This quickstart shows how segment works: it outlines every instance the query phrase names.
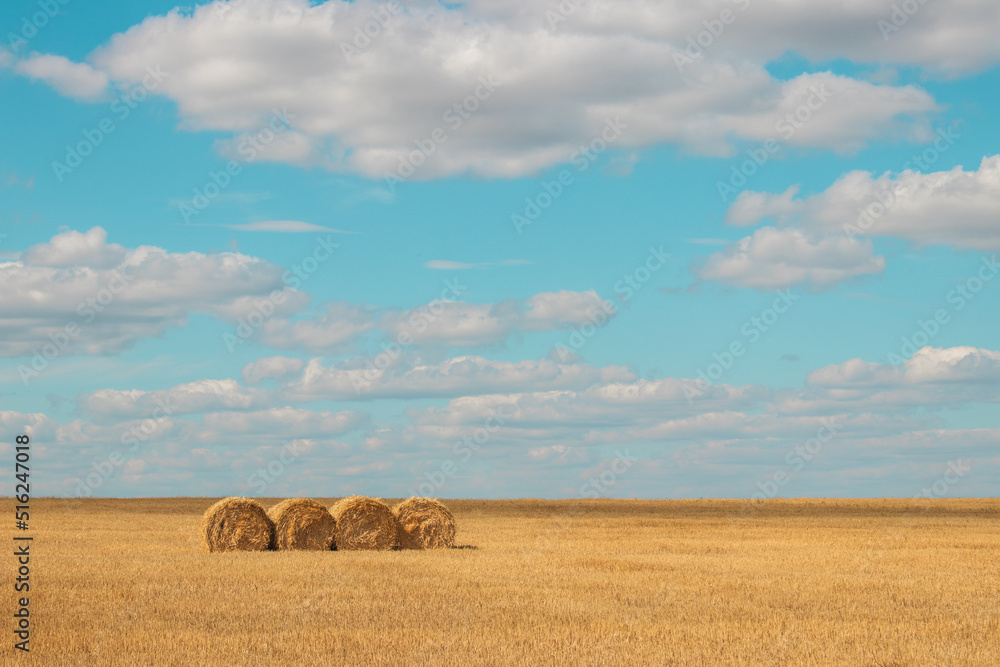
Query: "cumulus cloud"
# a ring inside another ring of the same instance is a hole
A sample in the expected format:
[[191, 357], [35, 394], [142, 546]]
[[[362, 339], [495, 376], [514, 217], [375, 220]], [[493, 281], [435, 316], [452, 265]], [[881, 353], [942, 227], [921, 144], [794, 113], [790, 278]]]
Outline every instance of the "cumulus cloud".
[[350, 351], [360, 336], [376, 328], [376, 321], [372, 310], [345, 302], [332, 302], [325, 305], [321, 313], [315, 317], [293, 320], [276, 317], [267, 320], [260, 329], [260, 338], [263, 343], [276, 349], [293, 350], [304, 350], [314, 353], [334, 354]]
[[[155, 92], [173, 100], [187, 129], [232, 132], [218, 147], [225, 155], [237, 149], [241, 137], [262, 126], [275, 109], [286, 109], [290, 127], [266, 146], [260, 158], [384, 177], [439, 127], [449, 138], [424, 160], [411, 178], [421, 179], [465, 173], [504, 177], [525, 175], [570, 159], [580, 146], [600, 137], [610, 122], [621, 131], [612, 147], [630, 152], [667, 141], [699, 153], [724, 155], [734, 151], [732, 140], [760, 141], [775, 135], [777, 123], [822, 88], [826, 100], [820, 113], [785, 140], [791, 145], [853, 150], [878, 137], [927, 138], [926, 114], [937, 108], [931, 96], [916, 87], [879, 85], [828, 73], [808, 73], [783, 82], [765, 70], [767, 59], [799, 46], [815, 50], [815, 41], [800, 39], [802, 34], [825, 34], [832, 22], [851, 44], [882, 42], [868, 11], [829, 8], [816, 12], [755, 8], [729, 29], [716, 50], [680, 71], [674, 61], [711, 12], [710, 7], [633, 4], [621, 14], [614, 12], [581, 9], [571, 22], [550, 27], [545, 7], [520, 4], [511, 12], [480, 3], [450, 7], [420, 2], [393, 16], [364, 49], [352, 45], [356, 32], [381, 5], [373, 0], [311, 4], [304, 0], [246, 0], [219, 11], [219, 2], [148, 19], [113, 38], [88, 58], [113, 80], [129, 83], [143, 78], [146, 64], [157, 63], [172, 74]], [[769, 36], [764, 54], [755, 40], [739, 37], [758, 13], [777, 19], [787, 28], [776, 33], [767, 21], [759, 24]], [[926, 35], [931, 43], [944, 32], [908, 27], [908, 35]], [[980, 29], [963, 9], [958, 25]]]
[[595, 291], [576, 292], [564, 290], [559, 292], [538, 293], [525, 301], [526, 312], [522, 315], [522, 326], [527, 330], [551, 330], [573, 327], [592, 321], [596, 313], [603, 313], [609, 318], [614, 316], [615, 310], [611, 303], [599, 297]]
[[723, 410], [752, 410], [760, 408], [773, 395], [770, 389], [757, 386], [736, 387], [719, 384], [696, 395], [687, 390], [693, 381], [682, 378], [649, 380], [628, 376], [617, 378], [605, 378], [601, 381], [569, 389], [545, 391], [541, 389], [508, 394], [490, 393], [479, 396], [463, 396], [452, 399], [446, 408], [431, 408], [415, 413], [413, 419], [415, 424], [463, 427], [482, 422], [484, 418], [499, 411], [523, 428], [564, 427], [586, 429], [602, 427], [624, 427], [642, 423], [654, 423], [672, 417], [685, 416], [695, 412], [709, 412]]
[[804, 284], [815, 289], [825, 289], [855, 277], [882, 273], [886, 264], [883, 256], [874, 256], [871, 242], [866, 240], [859, 242], [842, 235], [813, 238], [798, 229], [764, 227], [723, 250], [710, 256], [695, 272], [700, 279], [740, 287], [769, 290]]
[[837, 234], [844, 236], [880, 236], [906, 239], [921, 245], [942, 244], [954, 247], [987, 251], [1000, 249], [1000, 154], [983, 158], [977, 170], [966, 171], [960, 166], [948, 171], [924, 173], [908, 169], [894, 176], [887, 172], [878, 177], [863, 171], [853, 171], [842, 176], [825, 190], [803, 198], [796, 198], [796, 187], [779, 194], [745, 191], [739, 196], [728, 211], [727, 218], [732, 225], [753, 225], [768, 217], [783, 225], [793, 225], [816, 233]]
[[151, 245], [130, 249], [107, 243], [105, 230], [97, 226], [84, 233], [69, 230], [24, 251], [18, 259], [0, 264], [0, 356], [31, 356], [34, 349], [57, 338], [64, 344], [66, 354], [115, 354], [144, 338], [162, 336], [168, 329], [182, 326], [192, 312], [234, 316], [233, 308], [240, 300], [265, 296], [276, 290], [285, 290], [282, 267], [237, 253], [171, 253]]
[[588, 386], [594, 383], [633, 379], [634, 375], [623, 366], [592, 367], [584, 364], [563, 364], [547, 359], [512, 362], [490, 360], [476, 356], [460, 356], [437, 363], [426, 363], [417, 358], [400, 358], [399, 362], [382, 369], [372, 363], [361, 365], [357, 361], [324, 367], [320, 358], [310, 360], [300, 376], [289, 382], [281, 391], [286, 400], [303, 401], [323, 399], [334, 400], [366, 400], [388, 398], [448, 397], [503, 392], [519, 392], [529, 388], [550, 389]]
[[15, 63], [13, 67], [14, 71], [35, 80], [41, 80], [63, 95], [84, 101], [97, 101], [105, 96], [109, 83], [107, 74], [84, 63], [73, 62], [63, 56], [47, 54], [34, 54]]
[[364, 433], [371, 427], [368, 413], [313, 411], [291, 408], [277, 408], [258, 411], [209, 413], [196, 420], [167, 417], [148, 417], [99, 425], [78, 419], [64, 423], [40, 414], [0, 411], [0, 437], [12, 443], [15, 434], [30, 434], [34, 451], [48, 462], [43, 495], [73, 497], [95, 495], [176, 495], [179, 485], [190, 485], [190, 492], [223, 494], [260, 489], [247, 484], [255, 471], [269, 468], [274, 473], [275, 461], [284, 461], [278, 471], [295, 468], [277, 488], [295, 491], [304, 483], [318, 491], [334, 472], [328, 467], [315, 465], [335, 457], [340, 466], [358, 462], [350, 453], [351, 445], [338, 439]]
[[856, 359], [814, 370], [808, 374], [806, 385], [801, 389], [778, 392], [769, 408], [784, 413], [823, 413], [833, 410], [851, 409], [864, 411], [897, 412], [913, 409], [1000, 402], [1000, 352], [968, 346], [941, 348], [926, 346], [893, 364]]
[[[813, 371], [801, 390], [716, 385], [688, 402], [684, 378], [642, 379], [619, 367], [561, 367], [550, 362], [495, 362], [467, 356], [434, 365], [404, 364], [377, 378], [371, 396], [357, 396], [339, 368], [324, 367], [318, 358], [301, 369], [295, 360], [277, 357], [247, 367], [245, 375], [286, 380], [263, 402], [264, 390], [243, 388], [232, 380], [203, 380], [156, 392], [103, 390], [80, 399], [96, 421], [59, 422], [44, 415], [0, 411], [0, 451], [15, 433], [29, 432], [53, 463], [47, 484], [73, 486], [113, 449], [122, 451], [128, 435], [142, 434], [141, 442], [109, 487], [132, 493], [203, 481], [224, 491], [275, 459], [290, 440], [310, 464], [296, 470], [294, 486], [315, 494], [332, 476], [367, 479], [379, 488], [400, 493], [449, 456], [493, 415], [498, 426], [462, 476], [493, 478], [493, 494], [521, 487], [515, 482], [547, 470], [535, 483], [567, 482], [552, 470], [565, 467], [572, 478], [602, 464], [613, 447], [637, 453], [643, 464], [628, 476], [655, 471], [638, 493], [662, 497], [665, 475], [702, 474], [696, 488], [707, 490], [720, 475], [728, 480], [726, 495], [746, 496], [754, 492], [760, 461], [773, 461], [763, 472], [779, 469], [800, 474], [810, 482], [833, 475], [860, 476], [901, 463], [923, 468], [957, 457], [986, 462], [995, 453], [996, 429], [946, 430], [934, 412], [946, 406], [1000, 401], [1000, 352], [972, 347], [924, 348], [899, 367], [853, 360]], [[323, 400], [358, 401], [372, 397], [403, 398], [448, 396], [447, 405], [409, 409], [404, 423], [377, 422], [361, 411], [326, 412], [293, 407], [260, 407], [265, 404]], [[823, 457], [802, 458], [802, 445], [822, 434]], [[175, 402], [177, 413], [163, 417], [146, 411], [162, 402]], [[449, 480], [449, 493], [470, 493], [482, 485]], [[204, 415], [194, 420], [180, 417], [187, 410]]]
[[613, 318], [616, 310], [611, 303], [603, 299], [593, 290], [579, 292], [564, 290], [557, 292], [539, 293], [525, 300], [509, 300], [492, 304], [475, 304], [456, 301], [430, 304], [402, 312], [389, 312], [382, 316], [380, 327], [397, 341], [401, 335], [407, 335], [412, 343], [420, 344], [471, 347], [502, 342], [518, 331], [545, 331], [567, 329], [600, 319], [605, 320]]
[[43, 267], [56, 267], [85, 266], [92, 268], [105, 269], [119, 265], [125, 259], [127, 252], [123, 246], [107, 243], [107, 233], [102, 227], [94, 227], [84, 233], [72, 230], [58, 234], [49, 241], [31, 247], [22, 255], [22, 261], [27, 265]]
[[[467, 4], [478, 12], [525, 28], [553, 24], [557, 29], [598, 36], [626, 33], [645, 36], [687, 46], [687, 39], [707, 29], [702, 21], [717, 19], [721, 11], [728, 8], [736, 17], [720, 38], [710, 45], [706, 58], [720, 51], [737, 52], [758, 60], [771, 60], [791, 51], [819, 61], [844, 58], [860, 62], [914, 65], [941, 74], [959, 74], [978, 70], [1000, 61], [1000, 47], [993, 37], [992, 27], [1000, 20], [1000, 8], [990, 0], [970, 0], [949, 6], [923, 2], [915, 15], [894, 16], [892, 6], [873, 3], [831, 3], [827, 5], [802, 5], [764, 0], [749, 2], [726, 0], [702, 0], [693, 3], [680, 0], [622, 0], [612, 4], [582, 3], [571, 13], [557, 13], [552, 6], [524, 0], [471, 0]], [[547, 11], [559, 14], [554, 19]]]
[[203, 442], [209, 438], [224, 438], [235, 435], [246, 435], [257, 437], [263, 434], [278, 436], [283, 438], [300, 437], [326, 437], [335, 436], [359, 429], [369, 421], [369, 414], [362, 412], [320, 412], [288, 407], [240, 413], [234, 412], [211, 413], [205, 416], [199, 433]]
[[881, 387], [925, 384], [1000, 383], [1000, 352], [968, 346], [941, 348], [923, 346], [901, 364], [895, 365], [853, 359], [840, 364], [814, 370], [808, 376], [808, 383], [814, 386], [847, 388], [852, 387]]
[[247, 384], [256, 384], [266, 379], [283, 379], [299, 372], [305, 367], [305, 361], [282, 356], [277, 356], [259, 359], [245, 366], [242, 372], [242, 376]]
[[592, 291], [539, 293], [525, 300], [511, 300], [495, 304], [473, 304], [442, 300], [403, 312], [334, 301], [324, 304], [316, 314], [300, 315], [310, 302], [310, 294], [285, 286], [285, 271], [275, 264], [236, 253], [170, 253], [150, 245], [132, 249], [108, 242], [106, 231], [97, 226], [86, 232], [66, 231], [21, 253], [16, 261], [0, 263], [0, 306], [4, 309], [0, 319], [0, 356], [30, 356], [38, 346], [51, 342], [51, 336], [62, 337], [68, 324], [76, 326], [66, 345], [66, 354], [115, 354], [144, 338], [160, 336], [168, 329], [183, 326], [192, 312], [208, 313], [224, 321], [247, 328], [247, 336], [277, 350], [301, 350], [313, 354], [349, 353], [366, 334], [379, 330], [394, 339], [408, 333], [409, 343], [439, 346], [473, 346], [500, 343], [516, 332], [564, 329], [591, 321], [600, 311], [605, 319], [614, 316], [614, 308]]
[[490, 304], [475, 304], [453, 301], [427, 305], [401, 312], [388, 312], [382, 316], [380, 327], [395, 340], [408, 336], [412, 343], [432, 345], [449, 345], [471, 347], [495, 343], [508, 339], [520, 318], [518, 305], [512, 301]]
[[219, 380], [201, 380], [176, 386], [167, 390], [144, 391], [140, 390], [100, 390], [81, 397], [77, 404], [83, 412], [98, 419], [148, 418], [152, 415], [163, 416], [210, 412], [222, 410], [248, 410], [254, 408], [262, 408], [273, 402], [273, 398], [269, 392], [240, 386], [234, 379]]

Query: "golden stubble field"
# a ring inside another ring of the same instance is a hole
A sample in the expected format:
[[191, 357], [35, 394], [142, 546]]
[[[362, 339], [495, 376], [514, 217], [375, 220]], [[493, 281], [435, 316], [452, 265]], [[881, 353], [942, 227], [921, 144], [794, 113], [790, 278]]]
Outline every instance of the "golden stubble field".
[[[1000, 500], [906, 500], [772, 501], [751, 506], [742, 501], [447, 501], [458, 519], [460, 548], [442, 551], [202, 553], [197, 530], [201, 514], [215, 499], [164, 499], [64, 501], [32, 500], [32, 654], [12, 656], [13, 556], [5, 563], [3, 664], [76, 665], [464, 665], [468, 664], [597, 665], [1000, 665]], [[4, 516], [13, 516], [12, 500], [4, 498]]]

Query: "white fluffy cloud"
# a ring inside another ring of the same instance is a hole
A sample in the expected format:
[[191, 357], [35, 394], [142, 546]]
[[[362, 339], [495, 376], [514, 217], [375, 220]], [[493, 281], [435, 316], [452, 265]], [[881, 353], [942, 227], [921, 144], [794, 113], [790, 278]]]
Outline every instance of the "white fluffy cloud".
[[294, 321], [278, 317], [267, 320], [261, 328], [260, 338], [262, 342], [273, 348], [289, 350], [304, 350], [314, 353], [330, 354], [339, 353], [349, 350], [360, 336], [376, 327], [376, 322], [372, 310], [344, 302], [327, 303], [319, 315]]
[[518, 331], [547, 331], [572, 328], [589, 322], [610, 320], [616, 313], [611, 303], [603, 299], [593, 290], [579, 292], [563, 290], [558, 292], [539, 293], [525, 300], [512, 300], [491, 304], [474, 304], [456, 301], [430, 304], [406, 311], [386, 313], [381, 320], [380, 327], [396, 341], [405, 334], [412, 343], [420, 344], [471, 347], [502, 342]]
[[[480, 304], [440, 300], [405, 311], [378, 310], [342, 302], [327, 303], [318, 315], [293, 320], [281, 313], [262, 324], [259, 336], [261, 342], [276, 349], [300, 350], [313, 354], [336, 354], [351, 350], [363, 335], [377, 328], [388, 337], [404, 346], [415, 345], [473, 347], [500, 343], [518, 332], [558, 330], [571, 328], [599, 318], [604, 321], [615, 315], [614, 308], [593, 290], [578, 292], [564, 290], [559, 292], [539, 293], [525, 300], [511, 300], [490, 304]], [[228, 310], [245, 313], [252, 307], [252, 299], [241, 302]], [[285, 310], [298, 311], [301, 305], [293, 299]]]
[[572, 12], [558, 12], [558, 6], [524, 0], [471, 0], [467, 4], [483, 15], [500, 18], [523, 28], [556, 25], [556, 29], [596, 35], [633, 34], [664, 40], [682, 46], [707, 28], [703, 22], [717, 20], [722, 10], [730, 10], [736, 18], [707, 49], [707, 56], [733, 51], [763, 60], [777, 58], [792, 50], [814, 60], [845, 58], [860, 62], [915, 65], [943, 74], [965, 73], [983, 68], [1000, 61], [1000, 45], [995, 41], [993, 28], [1000, 22], [1000, 7], [990, 0], [966, 0], [945, 4], [914, 0], [886, 4], [862, 2], [817, 4], [791, 3], [772, 0], [701, 0], [692, 3], [681, 0], [620, 0], [613, 3], [582, 3]]
[[482, 422], [485, 417], [499, 410], [523, 428], [583, 428], [629, 427], [641, 423], [652, 423], [697, 412], [710, 412], [724, 410], [756, 410], [772, 397], [768, 388], [754, 386], [740, 387], [713, 385], [710, 390], [695, 394], [684, 390], [693, 386], [692, 381], [679, 378], [652, 380], [630, 377], [571, 389], [550, 391], [539, 390], [507, 394], [492, 393], [480, 396], [464, 396], [452, 399], [446, 408], [431, 408], [414, 414], [414, 423], [421, 425], [435, 424], [440, 426], [463, 427]]
[[809, 385], [836, 388], [881, 387], [927, 384], [977, 384], [987, 382], [1000, 383], [1000, 352], [968, 346], [941, 348], [926, 346], [918, 350], [901, 364], [893, 365], [853, 359], [843, 363], [815, 370], [808, 375]]
[[366, 412], [319, 412], [287, 407], [248, 412], [223, 412], [207, 414], [204, 418], [200, 434], [203, 440], [214, 438], [224, 439], [236, 435], [245, 435], [255, 438], [265, 434], [283, 438], [324, 437], [337, 436], [361, 428], [370, 419]]
[[167, 390], [144, 391], [140, 390], [100, 390], [82, 397], [79, 401], [79, 407], [87, 414], [100, 419], [147, 418], [153, 415], [166, 416], [227, 410], [246, 410], [265, 407], [274, 402], [270, 392], [240, 386], [234, 379], [219, 380], [201, 380], [176, 386]]
[[888, 172], [878, 177], [862, 170], [846, 173], [824, 191], [804, 198], [795, 198], [796, 189], [792, 188], [781, 194], [742, 192], [727, 213], [728, 222], [738, 225], [753, 225], [766, 218], [771, 218], [784, 225], [793, 225], [818, 233], [858, 236], [882, 236], [906, 239], [922, 245], [941, 244], [976, 250], [1000, 250], [1000, 154], [983, 158], [977, 170], [966, 171], [960, 166], [948, 171], [924, 173], [908, 169], [894, 176]]
[[13, 67], [14, 71], [35, 80], [40, 80], [49, 85], [62, 95], [85, 101], [96, 101], [102, 99], [108, 90], [109, 80], [107, 74], [84, 63], [73, 62], [63, 56], [46, 54], [34, 54], [15, 63]]
[[[906, 464], [911, 478], [934, 474], [934, 466], [955, 458], [976, 459], [984, 471], [995, 454], [996, 430], [947, 430], [934, 413], [947, 406], [1000, 401], [1000, 352], [970, 347], [924, 348], [898, 368], [856, 360], [814, 371], [799, 391], [718, 385], [688, 402], [683, 378], [644, 380], [616, 367], [574, 369], [538, 362], [516, 364], [464, 357], [433, 366], [410, 365], [378, 378], [373, 395], [388, 398], [451, 396], [446, 405], [408, 409], [406, 423], [374, 421], [361, 411], [326, 412], [293, 407], [264, 408], [261, 404], [324, 400], [361, 400], [336, 369], [324, 368], [317, 358], [300, 370], [295, 360], [276, 358], [248, 366], [245, 375], [290, 379], [263, 402], [264, 390], [248, 389], [231, 380], [205, 380], [153, 392], [103, 390], [80, 399], [99, 421], [60, 422], [43, 415], [0, 411], [0, 453], [11, 448], [12, 434], [28, 432], [39, 446], [39, 460], [51, 462], [45, 477], [51, 493], [72, 489], [114, 450], [125, 453], [129, 463], [113, 474], [106, 487], [133, 494], [188, 483], [207, 484], [223, 493], [245, 488], [254, 471], [274, 462], [289, 441], [297, 448], [284, 464], [292, 471], [277, 488], [316, 493], [333, 478], [361, 478], [377, 488], [401, 494], [448, 458], [457, 460], [453, 445], [467, 441], [493, 415], [498, 426], [462, 473], [474, 480], [448, 480], [447, 494], [488, 493], [478, 480], [481, 475], [493, 480], [493, 494], [529, 476], [540, 484], [587, 475], [615, 449], [639, 455], [642, 465], [628, 474], [630, 487], [645, 495], [662, 496], [665, 479], [701, 474], [697, 488], [712, 488], [714, 494], [746, 496], [756, 491], [755, 481], [777, 469], [798, 473], [794, 460], [804, 465], [800, 481], [865, 474]], [[803, 459], [802, 445], [822, 434], [823, 456]], [[164, 417], [154, 411], [160, 402], [175, 402], [178, 412]], [[730, 484], [716, 488], [708, 480], [722, 475]], [[184, 412], [205, 413], [199, 419], [181, 418]], [[136, 449], [125, 447], [142, 434]]]
[[[786, 82], [772, 77], [764, 68], [767, 58], [801, 46], [816, 49], [803, 35], [822, 34], [827, 45], [831, 20], [841, 35], [851, 32], [850, 44], [881, 42], [871, 13], [827, 7], [816, 13], [756, 5], [724, 33], [709, 53], [680, 71], [674, 59], [715, 10], [711, 3], [699, 8], [632, 3], [623, 11], [589, 7], [566, 23], [550, 26], [544, 12], [554, 7], [521, 5], [507, 12], [482, 4], [449, 7], [417, 1], [389, 19], [369, 44], [346, 56], [344, 50], [383, 4], [369, 1], [244, 0], [238, 3], [217, 3], [146, 19], [92, 54], [90, 60], [116, 82], [140, 81], [151, 63], [171, 73], [155, 93], [171, 98], [188, 129], [232, 132], [236, 138], [219, 146], [231, 151], [243, 133], [255, 131], [278, 109], [287, 109], [290, 128], [268, 146], [263, 158], [307, 165], [320, 164], [381, 179], [438, 127], [448, 135], [412, 176], [419, 179], [469, 172], [490, 176], [519, 176], [568, 160], [579, 147], [602, 135], [609, 121], [622, 128], [612, 147], [629, 150], [669, 141], [701, 153], [721, 155], [732, 151], [731, 140], [762, 140], [775, 135], [776, 123], [822, 87], [830, 96], [814, 119], [786, 139], [791, 145], [851, 150], [883, 137], [926, 138], [926, 113], [937, 108], [931, 96], [916, 87], [879, 85], [827, 73], [804, 74]], [[769, 26], [765, 16], [780, 20], [785, 30], [764, 29], [774, 39], [740, 37], [754, 25]], [[910, 35], [924, 35], [929, 42], [943, 35], [915, 20]], [[757, 42], [769, 43], [763, 54]], [[475, 112], [454, 109], [464, 104]]]
[[799, 230], [764, 227], [718, 253], [711, 255], [695, 273], [701, 279], [741, 287], [770, 290], [803, 283], [814, 289], [827, 288], [855, 277], [882, 273], [885, 265], [884, 257], [874, 255], [871, 241], [857, 241], [842, 235], [813, 238]]
[[559, 292], [538, 293], [525, 301], [526, 312], [521, 316], [522, 326], [525, 330], [552, 330], [579, 326], [588, 322], [592, 322], [598, 313], [602, 313], [609, 319], [614, 316], [615, 310], [613, 304], [599, 297], [594, 290], [578, 292], [564, 290]]
[[274, 290], [284, 289], [282, 268], [265, 261], [236, 253], [171, 253], [151, 245], [130, 249], [107, 243], [105, 230], [97, 226], [85, 233], [67, 231], [23, 252], [17, 260], [0, 263], [0, 356], [30, 356], [36, 348], [49, 343], [65, 346], [64, 353], [109, 354], [120, 352], [142, 338], [161, 336], [167, 329], [184, 325], [191, 312], [204, 312], [226, 317], [241, 300], [266, 296]]
[[469, 347], [496, 343], [509, 337], [520, 318], [518, 305], [512, 301], [490, 304], [474, 304], [454, 301], [427, 305], [401, 312], [390, 312], [383, 315], [380, 324], [381, 328], [391, 337], [396, 340], [407, 337], [414, 343], [430, 345], [451, 345]]
[[102, 227], [95, 227], [83, 233], [73, 230], [66, 231], [54, 237], [47, 242], [33, 246], [23, 253], [22, 260], [26, 265], [42, 267], [61, 267], [84, 266], [97, 269], [108, 269], [119, 265], [126, 257], [127, 251], [122, 245], [107, 243], [107, 233]]
[[327, 367], [318, 358], [310, 360], [300, 377], [289, 382], [283, 389], [282, 396], [292, 401], [329, 400], [364, 400], [384, 398], [410, 398], [447, 397], [504, 392], [518, 392], [533, 389], [581, 388], [600, 382], [631, 379], [635, 376], [623, 366], [594, 367], [584, 364], [563, 364], [547, 359], [512, 362], [490, 360], [476, 356], [461, 356], [433, 364], [414, 359], [404, 358], [381, 371], [374, 363], [379, 360], [354, 360], [350, 363]]
[[66, 337], [64, 354], [115, 354], [143, 338], [161, 336], [170, 328], [183, 326], [192, 312], [208, 313], [235, 326], [231, 335], [249, 337], [275, 349], [305, 351], [311, 354], [338, 354], [351, 351], [366, 334], [379, 330], [396, 341], [404, 333], [410, 337], [406, 343], [439, 346], [474, 346], [500, 343], [516, 332], [566, 329], [594, 320], [614, 317], [614, 308], [592, 291], [539, 293], [527, 299], [483, 305], [444, 300], [401, 312], [334, 301], [324, 304], [316, 315], [302, 315], [311, 295], [285, 286], [283, 267], [237, 253], [171, 253], [149, 245], [131, 249], [108, 242], [105, 230], [96, 226], [86, 232], [66, 231], [19, 254], [16, 261], [0, 263], [0, 356], [31, 356], [38, 347]]
[[44, 495], [71, 497], [120, 493], [131, 495], [175, 494], [179, 485], [189, 484], [192, 492], [230, 493], [263, 491], [253, 483], [255, 471], [270, 470], [271, 482], [285, 475], [281, 488], [294, 493], [307, 478], [313, 493], [328, 482], [333, 470], [316, 464], [329, 462], [334, 455], [339, 467], [359, 462], [350, 452], [352, 446], [337, 438], [365, 432], [371, 427], [368, 413], [312, 411], [293, 408], [279, 408], [247, 412], [211, 412], [196, 420], [149, 416], [101, 425], [78, 419], [64, 423], [41, 414], [0, 411], [0, 448], [12, 456], [13, 435], [27, 433], [32, 439], [33, 450], [42, 463]]
[[919, 407], [932, 408], [979, 403], [1000, 403], [1000, 352], [968, 346], [941, 348], [925, 346], [900, 363], [881, 363], [855, 359], [809, 372], [805, 388], [780, 392], [769, 408], [785, 413], [825, 413], [831, 410], [849, 409], [863, 411], [897, 412]]
[[305, 365], [304, 360], [280, 356], [259, 359], [247, 365], [242, 372], [242, 376], [247, 384], [256, 384], [266, 379], [280, 379], [288, 377], [301, 371]]

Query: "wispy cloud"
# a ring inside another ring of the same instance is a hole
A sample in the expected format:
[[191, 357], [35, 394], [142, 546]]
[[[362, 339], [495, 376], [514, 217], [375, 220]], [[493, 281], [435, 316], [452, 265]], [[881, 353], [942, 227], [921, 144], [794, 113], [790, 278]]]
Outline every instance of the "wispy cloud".
[[227, 228], [238, 231], [265, 232], [294, 233], [325, 232], [348, 234], [356, 234], [360, 232], [345, 231], [302, 221], [290, 220], [266, 220], [247, 223], [222, 225]]
[[489, 262], [469, 263], [446, 260], [431, 260], [423, 264], [424, 268], [439, 270], [457, 270], [480, 269], [495, 266], [510, 266], [530, 264], [529, 260], [511, 259], [495, 262]]
[[81, 101], [94, 102], [105, 98], [110, 79], [106, 73], [87, 64], [74, 62], [63, 56], [48, 54], [33, 54], [27, 58], [16, 63], [13, 67], [14, 71], [33, 80], [43, 81], [61, 94]]

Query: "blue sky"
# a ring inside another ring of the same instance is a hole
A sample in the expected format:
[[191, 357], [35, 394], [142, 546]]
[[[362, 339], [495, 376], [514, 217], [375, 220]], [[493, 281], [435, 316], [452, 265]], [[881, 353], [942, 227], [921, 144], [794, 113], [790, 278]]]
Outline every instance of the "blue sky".
[[[459, 5], [243, 0], [192, 6], [5, 2], [0, 57], [0, 282], [0, 427], [7, 452], [15, 434], [29, 432], [38, 449], [36, 484], [48, 496], [247, 495], [506, 497], [995, 496], [1000, 365], [995, 254], [1000, 244], [999, 48], [994, 38], [1000, 12], [991, 2], [916, 5], [893, 18], [893, 6], [794, 8], [762, 2], [559, 4], [471, 2]], [[106, 299], [90, 322], [87, 299]]]

